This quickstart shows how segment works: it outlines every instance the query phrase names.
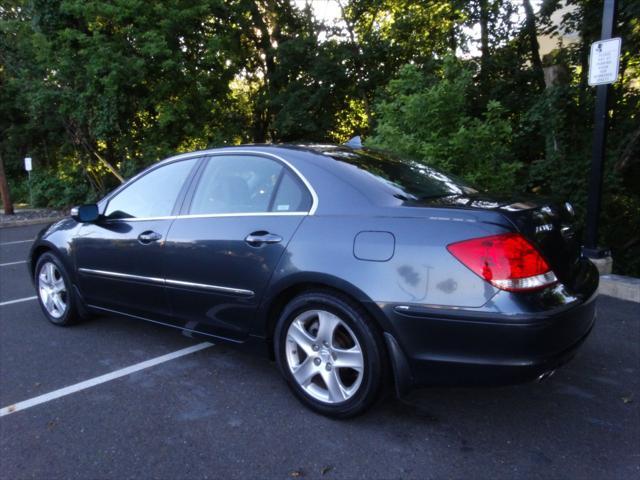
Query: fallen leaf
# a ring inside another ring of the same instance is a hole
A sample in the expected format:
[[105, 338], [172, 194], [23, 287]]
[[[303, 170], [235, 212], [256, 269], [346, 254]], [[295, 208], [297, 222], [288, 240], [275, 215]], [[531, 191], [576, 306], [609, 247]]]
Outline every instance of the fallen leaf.
[[298, 470], [293, 470], [295, 471], [290, 472], [290, 476], [294, 478], [298, 478], [303, 476], [303, 472]]
[[633, 402], [633, 395], [628, 395], [630, 396], [626, 396], [622, 397], [622, 400], [624, 404], [628, 404]]
[[324, 475], [332, 470], [334, 468], [331, 466], [326, 466], [321, 469], [321, 475]]

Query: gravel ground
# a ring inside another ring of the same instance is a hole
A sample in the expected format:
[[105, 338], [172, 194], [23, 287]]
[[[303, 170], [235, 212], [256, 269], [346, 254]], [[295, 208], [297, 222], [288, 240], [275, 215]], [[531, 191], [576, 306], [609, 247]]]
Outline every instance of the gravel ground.
[[37, 221], [47, 222], [48, 220], [53, 221], [65, 215], [65, 212], [60, 210], [44, 209], [35, 209], [28, 208], [24, 209], [15, 209], [15, 213], [12, 215], [3, 214], [4, 210], [1, 210], [0, 217], [0, 228], [4, 226], [13, 226], [22, 224], [22, 225]]

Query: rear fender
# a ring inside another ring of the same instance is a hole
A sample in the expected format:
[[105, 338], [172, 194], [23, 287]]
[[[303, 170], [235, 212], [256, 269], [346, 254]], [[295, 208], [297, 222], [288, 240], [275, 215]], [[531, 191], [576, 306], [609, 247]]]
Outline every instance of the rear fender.
[[317, 288], [327, 288], [335, 290], [348, 296], [363, 306], [383, 331], [390, 331], [392, 327], [380, 307], [361, 290], [354, 285], [338, 277], [318, 272], [299, 272], [280, 279], [268, 287], [267, 292], [261, 303], [256, 317], [257, 321], [252, 334], [261, 336], [265, 338], [269, 338], [273, 329], [274, 323], [277, 319], [272, 318], [275, 313], [274, 306], [277, 311], [289, 300], [302, 291]]

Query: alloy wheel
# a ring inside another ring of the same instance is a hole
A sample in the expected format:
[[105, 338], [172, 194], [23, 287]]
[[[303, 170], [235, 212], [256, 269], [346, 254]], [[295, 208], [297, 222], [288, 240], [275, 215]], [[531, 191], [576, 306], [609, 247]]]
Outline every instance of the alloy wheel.
[[57, 266], [52, 262], [45, 262], [41, 268], [38, 277], [38, 289], [40, 299], [48, 314], [52, 317], [58, 319], [64, 315], [67, 309], [68, 303], [68, 297], [67, 288], [62, 275]]
[[349, 326], [339, 317], [325, 310], [309, 310], [298, 315], [292, 322], [287, 330], [286, 351], [287, 363], [294, 379], [311, 397], [322, 402], [332, 404], [344, 402], [354, 396], [361, 384], [364, 372], [364, 357], [359, 341]]

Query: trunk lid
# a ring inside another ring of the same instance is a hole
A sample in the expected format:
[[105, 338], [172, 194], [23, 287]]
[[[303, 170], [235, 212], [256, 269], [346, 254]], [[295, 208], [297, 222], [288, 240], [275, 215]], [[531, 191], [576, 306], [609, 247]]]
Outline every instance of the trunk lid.
[[515, 208], [511, 210], [506, 206], [502, 208], [505, 214], [525, 237], [534, 243], [546, 259], [560, 281], [564, 283], [571, 283], [580, 268], [581, 249], [580, 236], [577, 231], [572, 207], [568, 204], [560, 204], [544, 202], [527, 209]]
[[572, 283], [580, 268], [581, 248], [579, 233], [576, 229], [576, 224], [573, 209], [570, 204], [555, 202], [537, 198], [518, 201], [480, 195], [462, 195], [422, 200], [423, 206], [458, 208], [477, 210], [489, 210], [501, 213], [505, 217], [515, 226], [517, 230], [536, 246], [545, 258], [560, 281], [564, 283]]

